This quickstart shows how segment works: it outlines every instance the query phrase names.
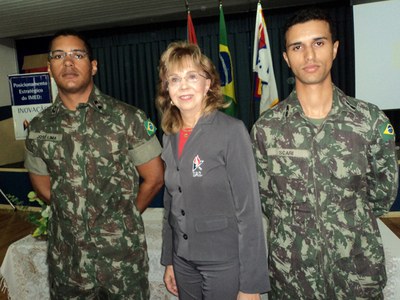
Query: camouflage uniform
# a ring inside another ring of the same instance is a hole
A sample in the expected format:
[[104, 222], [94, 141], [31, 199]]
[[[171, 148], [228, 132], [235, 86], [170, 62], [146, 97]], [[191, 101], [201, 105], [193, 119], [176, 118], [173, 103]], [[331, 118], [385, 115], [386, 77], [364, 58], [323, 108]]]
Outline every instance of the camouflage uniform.
[[148, 278], [148, 261], [143, 222], [135, 204], [139, 186], [139, 177], [135, 167], [148, 161], [160, 154], [161, 147], [154, 133], [155, 128], [142, 111], [103, 94], [95, 86], [87, 103], [79, 105], [76, 111], [67, 110], [58, 96], [53, 105], [31, 121], [29, 134], [26, 141], [27, 155], [25, 165], [30, 172], [41, 175], [49, 175], [51, 183], [51, 215], [49, 225], [48, 248], [49, 280], [52, 298], [59, 299], [149, 299]]
[[272, 289], [270, 299], [366, 299], [381, 298], [386, 279], [383, 248], [376, 218], [388, 210], [396, 195], [398, 180], [394, 132], [385, 115], [374, 105], [347, 96], [333, 85], [333, 104], [331, 112], [318, 128], [304, 115], [295, 90], [287, 99], [263, 114], [254, 126], [251, 134], [257, 165], [262, 205], [269, 222], [268, 231], [270, 273]]

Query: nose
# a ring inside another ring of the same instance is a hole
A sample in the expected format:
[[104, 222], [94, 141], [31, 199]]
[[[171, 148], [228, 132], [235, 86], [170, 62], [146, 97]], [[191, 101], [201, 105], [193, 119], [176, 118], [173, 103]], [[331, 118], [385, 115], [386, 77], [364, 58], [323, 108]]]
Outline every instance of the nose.
[[181, 78], [180, 87], [180, 89], [185, 89], [188, 85], [188, 81], [186, 77], [182, 77], [184, 78]]
[[313, 47], [307, 47], [306, 51], [305, 52], [305, 57], [307, 61], [312, 61], [315, 57], [315, 52]]
[[72, 57], [71, 53], [67, 53], [67, 54], [64, 59], [63, 62], [65, 66], [72, 66], [74, 63], [74, 59]]

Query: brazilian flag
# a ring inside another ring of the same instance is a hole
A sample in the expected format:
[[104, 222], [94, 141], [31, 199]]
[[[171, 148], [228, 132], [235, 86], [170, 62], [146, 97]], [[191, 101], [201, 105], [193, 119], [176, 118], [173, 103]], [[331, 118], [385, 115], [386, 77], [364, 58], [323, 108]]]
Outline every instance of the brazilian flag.
[[222, 90], [224, 95], [225, 101], [231, 105], [224, 110], [225, 113], [232, 116], [237, 116], [237, 102], [235, 97], [234, 80], [233, 72], [232, 63], [231, 57], [228, 45], [227, 33], [226, 29], [225, 20], [223, 12], [222, 3], [220, 3], [220, 30], [219, 35], [220, 39], [219, 48], [219, 69], [221, 81]]

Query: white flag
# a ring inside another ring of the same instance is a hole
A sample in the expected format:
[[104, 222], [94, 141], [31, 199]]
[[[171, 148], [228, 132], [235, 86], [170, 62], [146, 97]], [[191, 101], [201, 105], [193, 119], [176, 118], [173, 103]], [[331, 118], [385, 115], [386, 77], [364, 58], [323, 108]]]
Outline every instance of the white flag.
[[260, 101], [260, 114], [273, 106], [279, 102], [274, 73], [268, 34], [265, 22], [263, 15], [261, 3], [258, 3], [257, 9], [254, 44], [253, 61], [253, 72], [255, 72], [254, 89], [254, 99]]

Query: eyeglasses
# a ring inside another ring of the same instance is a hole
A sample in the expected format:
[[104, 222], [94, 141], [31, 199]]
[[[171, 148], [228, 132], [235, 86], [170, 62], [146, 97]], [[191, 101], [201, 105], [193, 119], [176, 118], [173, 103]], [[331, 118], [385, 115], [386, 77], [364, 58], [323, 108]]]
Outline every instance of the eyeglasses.
[[63, 50], [58, 50], [50, 51], [49, 54], [49, 59], [57, 61], [61, 61], [62, 60], [68, 55], [72, 58], [78, 60], [80, 60], [84, 58], [88, 55], [87, 51], [83, 50], [75, 49], [68, 52], [62, 51]]
[[207, 79], [207, 76], [204, 75], [197, 72], [189, 72], [183, 77], [181, 77], [177, 75], [173, 75], [169, 76], [167, 81], [169, 86], [172, 87], [177, 87], [181, 85], [182, 79], [185, 79], [186, 82], [191, 84], [195, 84], [199, 81], [200, 77]]

